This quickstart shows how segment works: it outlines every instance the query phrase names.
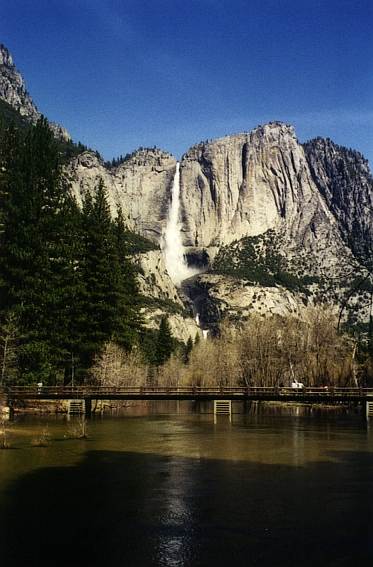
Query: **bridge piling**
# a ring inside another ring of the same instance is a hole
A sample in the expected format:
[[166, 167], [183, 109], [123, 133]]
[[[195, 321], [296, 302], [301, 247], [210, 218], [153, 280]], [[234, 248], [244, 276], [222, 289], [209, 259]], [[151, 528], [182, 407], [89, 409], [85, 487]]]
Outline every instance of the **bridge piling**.
[[216, 424], [217, 415], [227, 415], [229, 416], [229, 420], [231, 421], [232, 415], [232, 400], [214, 400], [214, 421]]
[[366, 412], [365, 414], [367, 419], [372, 418], [373, 418], [373, 401], [366, 401]]

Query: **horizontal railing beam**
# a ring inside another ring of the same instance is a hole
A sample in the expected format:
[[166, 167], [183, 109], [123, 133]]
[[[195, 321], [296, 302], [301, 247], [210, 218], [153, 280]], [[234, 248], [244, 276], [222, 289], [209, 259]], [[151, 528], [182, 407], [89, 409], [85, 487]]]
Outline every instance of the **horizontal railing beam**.
[[233, 386], [211, 386], [207, 387], [193, 386], [170, 387], [146, 386], [93, 386], [84, 385], [80, 386], [12, 386], [0, 389], [0, 393], [12, 400], [23, 399], [72, 399], [76, 398], [123, 399], [199, 399], [212, 399], [212, 397], [228, 396], [239, 399], [287, 400], [320, 401], [349, 401], [373, 398], [373, 388], [345, 387], [308, 387], [298, 388], [274, 386], [249, 386], [245, 387]]

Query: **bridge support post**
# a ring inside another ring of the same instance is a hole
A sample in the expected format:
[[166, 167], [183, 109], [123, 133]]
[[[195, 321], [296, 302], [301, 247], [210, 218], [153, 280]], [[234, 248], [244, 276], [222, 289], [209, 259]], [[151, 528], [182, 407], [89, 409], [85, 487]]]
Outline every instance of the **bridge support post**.
[[3, 392], [0, 388], [0, 419], [4, 420], [9, 419], [10, 419], [11, 407], [10, 409], [11, 401]]
[[366, 412], [365, 414], [367, 419], [369, 419], [371, 417], [373, 417], [373, 401], [366, 401]]
[[90, 398], [85, 398], [85, 414], [86, 418], [91, 418], [92, 412], [92, 399]]
[[72, 399], [68, 401], [68, 416], [79, 415], [85, 414], [85, 400], [83, 399]]
[[214, 421], [216, 424], [217, 416], [218, 415], [227, 415], [229, 416], [229, 420], [231, 421], [232, 413], [232, 401], [230, 400], [214, 400]]

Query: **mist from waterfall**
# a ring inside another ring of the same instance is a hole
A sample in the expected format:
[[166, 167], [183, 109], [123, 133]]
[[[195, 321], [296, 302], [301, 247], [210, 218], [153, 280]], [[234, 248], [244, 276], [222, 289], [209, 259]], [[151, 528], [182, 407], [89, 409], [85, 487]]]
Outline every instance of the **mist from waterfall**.
[[176, 165], [176, 170], [173, 182], [172, 193], [172, 197], [167, 224], [164, 237], [164, 252], [166, 268], [175, 285], [180, 286], [182, 281], [200, 272], [200, 270], [188, 267], [184, 252], [181, 235], [181, 223], [179, 222], [180, 204], [180, 165], [178, 161]]

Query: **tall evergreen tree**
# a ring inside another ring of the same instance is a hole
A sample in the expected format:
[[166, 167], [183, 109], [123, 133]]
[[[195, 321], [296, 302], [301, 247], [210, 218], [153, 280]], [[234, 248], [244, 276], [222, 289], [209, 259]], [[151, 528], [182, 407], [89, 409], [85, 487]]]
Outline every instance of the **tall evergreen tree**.
[[115, 224], [112, 223], [104, 185], [101, 179], [96, 189], [95, 199], [87, 195], [83, 207], [83, 255], [81, 269], [83, 288], [83, 324], [81, 338], [82, 362], [86, 368], [90, 366], [94, 357], [108, 340], [113, 340], [125, 348], [130, 349], [137, 337], [137, 333], [140, 327], [140, 320], [137, 314], [138, 310], [137, 290], [133, 270], [126, 255], [126, 249], [124, 225], [120, 214]]
[[175, 343], [173, 338], [168, 320], [165, 315], [161, 320], [156, 344], [155, 359], [155, 364], [159, 366], [165, 363], [170, 357], [174, 349]]
[[116, 303], [112, 293], [112, 274], [114, 250], [110, 212], [102, 179], [96, 188], [96, 195], [94, 201], [90, 195], [86, 196], [83, 204], [82, 225], [82, 238], [83, 242], [82, 257], [80, 268], [82, 284], [81, 358], [84, 367], [88, 368], [92, 364], [94, 355], [100, 350], [104, 343], [111, 338], [114, 324]]
[[36, 126], [24, 131], [9, 128], [0, 132], [0, 332], [4, 326], [4, 337], [7, 345], [6, 322], [11, 314], [17, 322], [17, 364], [23, 381], [53, 381], [57, 378], [71, 379], [73, 367], [88, 368], [106, 341], [114, 340], [128, 351], [137, 340], [141, 325], [139, 314], [139, 300], [134, 269], [129, 259], [132, 250], [121, 212], [113, 224], [102, 180], [98, 185], [94, 199], [87, 195], [82, 213], [71, 196], [60, 165], [59, 150], [46, 121], [42, 118]]
[[135, 269], [129, 258], [129, 253], [128, 236], [125, 227], [122, 211], [120, 208], [118, 214], [113, 226], [114, 244], [116, 250], [118, 262], [118, 270], [116, 274], [117, 298], [118, 302], [117, 309], [117, 318], [113, 337], [116, 342], [127, 350], [129, 350], [137, 340], [142, 331], [142, 319], [140, 315], [140, 300], [137, 283]]
[[25, 380], [53, 379], [57, 369], [63, 366], [66, 354], [64, 345], [67, 341], [66, 300], [63, 283], [69, 279], [71, 268], [66, 258], [64, 239], [69, 198], [67, 185], [62, 177], [57, 146], [45, 119], [41, 119], [35, 127], [29, 129], [26, 134], [9, 130], [8, 135], [8, 145], [3, 160], [1, 182], [3, 229], [0, 238], [0, 272], [2, 277], [0, 307], [2, 312], [11, 310], [16, 314], [20, 330], [19, 366]]

